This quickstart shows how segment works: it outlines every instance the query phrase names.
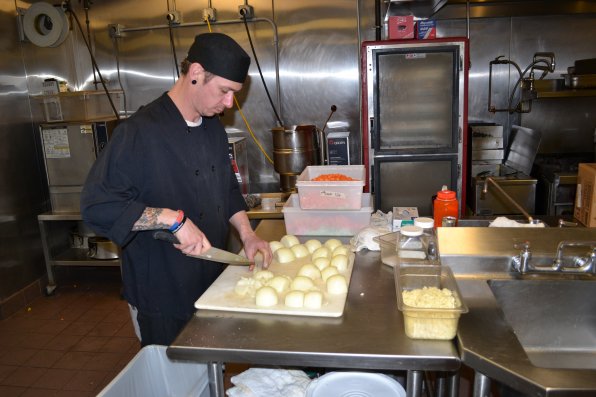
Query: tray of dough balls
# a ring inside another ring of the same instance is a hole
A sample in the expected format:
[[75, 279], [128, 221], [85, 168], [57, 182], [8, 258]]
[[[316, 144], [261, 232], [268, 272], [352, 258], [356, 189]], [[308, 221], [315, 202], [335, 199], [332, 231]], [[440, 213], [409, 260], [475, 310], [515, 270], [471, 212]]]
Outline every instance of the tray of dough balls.
[[240, 312], [327, 317], [340, 317], [343, 313], [354, 262], [354, 253], [338, 239], [309, 239], [302, 243], [294, 235], [285, 235], [278, 241], [273, 241], [269, 243], [274, 255], [272, 262], [267, 270], [254, 268], [253, 272], [244, 266], [228, 266], [220, 276], [194, 304], [197, 309], [219, 310]]

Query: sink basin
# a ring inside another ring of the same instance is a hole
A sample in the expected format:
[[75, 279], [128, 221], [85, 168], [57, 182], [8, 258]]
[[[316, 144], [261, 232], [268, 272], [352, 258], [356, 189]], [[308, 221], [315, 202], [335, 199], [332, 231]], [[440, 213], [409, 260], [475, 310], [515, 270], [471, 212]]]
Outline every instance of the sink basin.
[[504, 314], [506, 320], [513, 330], [531, 362], [534, 366], [546, 368], [589, 369], [596, 370], [596, 285], [595, 281], [579, 280], [489, 280], [488, 283]]

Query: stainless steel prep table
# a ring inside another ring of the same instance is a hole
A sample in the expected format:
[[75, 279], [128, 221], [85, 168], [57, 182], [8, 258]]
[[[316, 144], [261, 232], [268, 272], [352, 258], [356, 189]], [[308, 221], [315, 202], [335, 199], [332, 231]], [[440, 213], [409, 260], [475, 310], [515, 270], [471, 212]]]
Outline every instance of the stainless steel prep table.
[[[421, 390], [422, 371], [444, 371], [454, 373], [460, 368], [459, 355], [453, 341], [433, 341], [413, 340], [405, 337], [402, 313], [397, 310], [393, 269], [381, 263], [379, 252], [357, 253], [344, 314], [339, 318], [323, 318], [240, 313], [217, 311], [199, 310], [167, 350], [168, 356], [173, 359], [209, 362], [211, 396], [224, 396], [222, 362], [230, 362], [277, 366], [338, 368], [376, 370], [407, 370], [407, 396], [418, 396]], [[284, 220], [262, 220], [256, 232], [267, 241], [278, 240], [285, 234]], [[451, 387], [457, 383], [454, 376], [450, 379]]]

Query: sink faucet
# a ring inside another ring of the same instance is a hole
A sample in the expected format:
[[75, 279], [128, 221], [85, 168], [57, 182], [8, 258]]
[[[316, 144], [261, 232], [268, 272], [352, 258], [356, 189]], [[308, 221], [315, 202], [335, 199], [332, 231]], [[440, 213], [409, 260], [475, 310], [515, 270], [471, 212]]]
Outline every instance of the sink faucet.
[[504, 190], [492, 177], [486, 177], [484, 180], [482, 195], [486, 195], [488, 191], [488, 186], [489, 182], [493, 184], [498, 191], [525, 216], [530, 224], [535, 223], [533, 217]]
[[[514, 248], [521, 249], [520, 253], [512, 258], [511, 265], [512, 269], [522, 274], [542, 272], [555, 273], [590, 274], [596, 276], [596, 241], [562, 241], [558, 243], [556, 256], [552, 264], [548, 266], [535, 265], [531, 263], [532, 255], [529, 240], [522, 243], [514, 244]], [[564, 260], [565, 256], [564, 251], [569, 248], [573, 248], [584, 247], [590, 248], [588, 254], [584, 256], [579, 255], [573, 256], [573, 265], [565, 265]]]

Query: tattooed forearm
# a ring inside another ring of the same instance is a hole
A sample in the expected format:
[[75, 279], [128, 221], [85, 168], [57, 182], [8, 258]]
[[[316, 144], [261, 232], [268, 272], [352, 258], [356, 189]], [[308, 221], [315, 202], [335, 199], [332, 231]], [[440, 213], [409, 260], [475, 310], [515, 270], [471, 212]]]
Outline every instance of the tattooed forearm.
[[162, 208], [155, 208], [147, 207], [144, 211], [141, 216], [133, 226], [133, 231], [146, 230], [162, 229], [166, 229], [170, 227], [170, 225], [158, 222], [158, 219], [163, 210]]

